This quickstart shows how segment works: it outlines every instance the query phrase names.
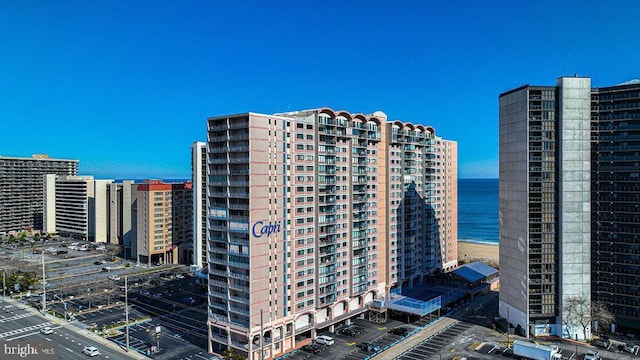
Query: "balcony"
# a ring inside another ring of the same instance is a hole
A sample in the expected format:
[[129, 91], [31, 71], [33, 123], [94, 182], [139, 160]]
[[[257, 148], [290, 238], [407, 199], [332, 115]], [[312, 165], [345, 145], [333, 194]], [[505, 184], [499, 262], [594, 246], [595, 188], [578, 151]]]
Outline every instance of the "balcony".
[[229, 312], [231, 312], [242, 315], [247, 316], [249, 316], [250, 313], [248, 309], [244, 309], [235, 307], [234, 306], [230, 306], [228, 309]]
[[[208, 269], [208, 273], [212, 275], [216, 275], [224, 277], [228, 277], [229, 275], [230, 274], [226, 271], [219, 270], [215, 269]], [[225, 281], [224, 286], [226, 288], [227, 283]]]
[[248, 286], [239, 285], [232, 282], [233, 283], [228, 284], [228, 288], [231, 289], [240, 291], [248, 293], [250, 290]]
[[229, 159], [229, 163], [234, 164], [240, 164], [249, 163], [249, 157], [247, 156], [243, 156], [241, 157], [230, 157]]
[[249, 122], [247, 121], [242, 121], [240, 122], [232, 122], [229, 124], [229, 128], [232, 129], [245, 129], [249, 127]]
[[355, 251], [355, 249], [365, 248], [367, 245], [366, 241], [362, 240], [358, 240], [360, 241], [352, 241], [352, 247]]
[[325, 265], [333, 264], [336, 262], [336, 258], [335, 255], [328, 255], [324, 256], [320, 256], [320, 264]]
[[367, 181], [366, 176], [358, 176], [354, 183], [359, 184], [367, 184]]
[[238, 210], [249, 210], [249, 205], [248, 203], [244, 203], [230, 202], [229, 205], [229, 209]]
[[226, 311], [228, 310], [228, 307], [226, 303], [211, 302], [210, 304], [210, 308], [211, 307]]
[[223, 158], [210, 158], [208, 161], [209, 164], [226, 164], [228, 163], [228, 159], [225, 157]]
[[224, 169], [215, 169], [210, 171], [211, 174], [214, 175], [227, 175], [229, 174], [229, 170], [225, 167]]
[[367, 200], [367, 196], [363, 195], [354, 195], [352, 199], [353, 199], [354, 202], [366, 202]]
[[248, 281], [250, 280], [250, 276], [248, 274], [244, 274], [236, 272], [229, 272], [228, 275], [231, 278], [243, 280]]
[[334, 246], [328, 246], [320, 247], [319, 250], [318, 250], [321, 255], [320, 256], [326, 255], [329, 254], [334, 254], [336, 250], [335, 244]]

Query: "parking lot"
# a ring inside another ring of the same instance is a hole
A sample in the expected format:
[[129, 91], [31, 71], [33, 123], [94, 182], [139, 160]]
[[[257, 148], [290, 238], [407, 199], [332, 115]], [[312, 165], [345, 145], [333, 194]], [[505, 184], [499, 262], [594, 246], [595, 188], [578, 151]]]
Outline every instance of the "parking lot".
[[[35, 273], [38, 278], [42, 278], [42, 259], [45, 265], [47, 308], [61, 319], [67, 319], [80, 328], [92, 330], [121, 346], [126, 344], [124, 329], [125, 320], [124, 277], [128, 277], [128, 296], [130, 325], [130, 348], [156, 359], [186, 359], [209, 358], [206, 352], [206, 338], [207, 330], [206, 287], [198, 284], [188, 271], [187, 266], [173, 265], [147, 266], [119, 258], [89, 242], [51, 239], [47, 241], [28, 242], [22, 247], [4, 243], [0, 248], [0, 261], [8, 265], [7, 272], [20, 270]], [[36, 308], [42, 308], [42, 283], [12, 294]], [[156, 333], [157, 329], [161, 330], [159, 337]]]
[[[93, 330], [121, 346], [125, 346], [124, 323], [125, 318], [124, 291], [124, 277], [128, 276], [128, 295], [130, 328], [130, 348], [156, 359], [207, 359], [207, 327], [206, 287], [197, 283], [184, 266], [165, 265], [161, 266], [144, 266], [112, 256], [99, 249], [80, 250], [70, 247], [68, 241], [51, 241], [20, 248], [5, 245], [0, 246], [0, 260], [7, 265], [7, 272], [16, 269], [41, 274], [43, 256], [45, 261], [47, 297], [47, 306], [61, 318], [66, 317], [79, 327]], [[321, 333], [332, 337], [335, 343], [329, 346], [309, 347], [307, 351], [299, 349], [282, 357], [288, 359], [328, 359], [363, 360], [371, 357], [386, 358], [379, 353], [392, 348], [403, 348], [398, 359], [449, 359], [465, 357], [469, 359], [488, 359], [513, 356], [506, 344], [506, 335], [491, 326], [491, 320], [498, 315], [497, 292], [486, 296], [491, 299], [480, 306], [470, 305], [454, 314], [450, 325], [423, 339], [423, 333], [442, 320], [435, 314], [418, 319], [402, 314], [391, 314], [385, 323], [376, 323], [361, 319], [352, 319], [350, 328], [345, 324], [337, 324], [334, 333]], [[581, 359], [590, 347], [557, 341], [565, 359]], [[42, 284], [35, 284], [28, 291], [24, 290], [17, 296], [37, 308], [41, 306]], [[637, 355], [623, 352], [612, 340], [611, 350], [599, 349], [603, 359], [636, 359]], [[407, 328], [409, 333], [405, 335], [392, 334], [391, 330], [399, 327]]]

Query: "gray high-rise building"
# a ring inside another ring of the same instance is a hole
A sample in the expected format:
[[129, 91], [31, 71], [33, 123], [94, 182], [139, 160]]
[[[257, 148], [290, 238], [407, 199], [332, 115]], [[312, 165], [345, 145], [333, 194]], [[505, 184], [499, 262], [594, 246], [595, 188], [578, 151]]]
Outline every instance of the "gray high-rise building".
[[615, 315], [618, 327], [640, 329], [640, 237], [640, 80], [633, 80], [619, 85], [592, 90], [592, 232], [592, 300], [609, 304], [609, 310]]
[[78, 160], [56, 159], [50, 158], [46, 155], [33, 155], [33, 158], [11, 157], [0, 156], [0, 232], [18, 231], [26, 229], [43, 230], [43, 213], [44, 175], [48, 174], [67, 175], [76, 175], [78, 170]]
[[640, 329], [640, 264], [640, 113], [640, 79], [609, 87], [590, 88], [590, 78], [559, 78], [556, 87], [526, 85], [500, 95], [500, 253], [501, 275], [500, 314], [524, 329], [527, 335], [541, 335], [552, 334], [571, 338], [587, 336], [583, 331], [566, 320], [566, 300], [571, 297], [581, 297], [589, 302], [602, 302], [613, 313], [617, 327]]
[[193, 210], [193, 227], [192, 232], [193, 234], [191, 260], [189, 263], [199, 269], [203, 267], [207, 266], [207, 243], [206, 239], [207, 219], [208, 214], [207, 209], [207, 148], [205, 142], [194, 142], [191, 147], [192, 155], [192, 170], [193, 198], [192, 202]]
[[589, 301], [591, 294], [590, 217], [590, 152], [591, 86], [590, 78], [578, 77], [563, 77], [558, 79], [555, 87], [524, 86], [502, 94], [499, 99], [500, 159], [500, 262], [501, 270], [500, 314], [514, 324], [520, 325], [526, 335], [557, 335], [571, 338], [589, 336], [573, 326], [567, 326], [565, 306], [568, 298], [582, 297]]

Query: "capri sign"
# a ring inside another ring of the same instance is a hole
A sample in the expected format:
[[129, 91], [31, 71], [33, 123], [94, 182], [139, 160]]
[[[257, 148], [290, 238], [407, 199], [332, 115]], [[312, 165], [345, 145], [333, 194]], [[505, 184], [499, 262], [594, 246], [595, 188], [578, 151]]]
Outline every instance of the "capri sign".
[[269, 237], [273, 234], [277, 233], [281, 231], [281, 226], [280, 221], [273, 223], [268, 223], [266, 224], [262, 221], [258, 221], [253, 224], [252, 228], [252, 232], [253, 236], [258, 238], [264, 235]]

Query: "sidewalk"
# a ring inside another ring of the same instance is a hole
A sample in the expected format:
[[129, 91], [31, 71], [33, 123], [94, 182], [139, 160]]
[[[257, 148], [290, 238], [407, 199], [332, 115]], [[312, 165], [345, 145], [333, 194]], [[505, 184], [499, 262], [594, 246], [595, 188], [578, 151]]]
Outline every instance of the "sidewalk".
[[128, 352], [123, 348], [117, 345], [117, 344], [81, 327], [82, 324], [76, 321], [72, 322], [68, 322], [49, 314], [44, 315], [39, 311], [17, 300], [15, 300], [9, 297], [4, 297], [0, 303], [6, 303], [28, 312], [32, 312], [36, 315], [44, 319], [57, 325], [62, 326], [80, 335], [87, 337], [93, 341], [111, 349], [117, 351], [126, 357], [141, 360], [149, 358], [132, 349]]
[[457, 310], [448, 316], [441, 318], [407, 339], [393, 346], [386, 350], [375, 355], [376, 358], [383, 359], [394, 359], [418, 345], [422, 342], [440, 332], [444, 329], [459, 321], [464, 314], [466, 308], [478, 306], [492, 299], [492, 297], [498, 294], [491, 293], [476, 299], [473, 302], [465, 304], [461, 309]]

